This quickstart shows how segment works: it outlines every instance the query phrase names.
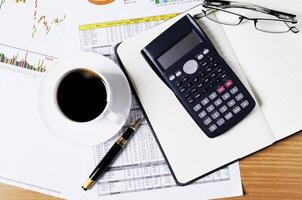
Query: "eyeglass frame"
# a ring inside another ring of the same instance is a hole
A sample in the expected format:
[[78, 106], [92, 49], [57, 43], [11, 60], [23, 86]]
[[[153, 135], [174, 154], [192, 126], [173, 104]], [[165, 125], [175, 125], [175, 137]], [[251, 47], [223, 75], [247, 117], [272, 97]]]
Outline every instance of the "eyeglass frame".
[[[207, 17], [207, 15], [211, 14], [217, 10], [239, 16], [239, 20], [241, 20], [236, 24], [230, 24], [224, 23], [208, 18], [209, 19], [217, 23], [234, 26], [241, 24], [244, 19], [247, 20], [254, 21], [254, 23], [255, 29], [263, 32], [274, 33], [285, 33], [291, 31], [294, 33], [298, 33], [299, 29], [294, 26], [291, 26], [287, 23], [295, 24], [299, 23], [298, 22], [296, 18], [296, 15], [270, 9], [256, 5], [247, 3], [236, 2], [232, 1], [216, 0], [217, 1], [210, 0], [212, 1], [205, 0], [202, 5], [203, 7], [202, 9], [204, 16], [200, 14], [193, 15], [195, 19], [199, 19], [202, 17]], [[259, 29], [256, 25], [258, 20], [277, 21], [284, 22], [286, 26], [288, 26], [288, 30], [284, 32], [272, 32]], [[237, 13], [231, 12], [226, 10], [226, 8], [241, 8], [255, 11], [263, 13], [277, 17], [279, 19], [257, 18], [251, 18]], [[207, 13], [208, 9], [213, 9], [213, 12], [209, 13]]]

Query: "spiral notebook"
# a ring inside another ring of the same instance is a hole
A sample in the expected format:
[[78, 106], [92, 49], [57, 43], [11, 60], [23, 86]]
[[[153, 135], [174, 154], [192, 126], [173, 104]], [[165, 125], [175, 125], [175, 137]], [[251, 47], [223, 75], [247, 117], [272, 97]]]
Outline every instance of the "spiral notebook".
[[[141, 54], [141, 50], [157, 36], [186, 14], [194, 15], [201, 11], [201, 6], [198, 6], [154, 28], [124, 42], [117, 49], [117, 54], [142, 105], [157, 139], [173, 173], [176, 182], [180, 185], [188, 184], [216, 169], [271, 145], [277, 141], [301, 130], [302, 126], [302, 98], [300, 77], [302, 77], [302, 60], [299, 56], [299, 51], [302, 47], [302, 33], [294, 34], [290, 33], [282, 34], [273, 34], [263, 33], [254, 29], [253, 24], [246, 23], [235, 27], [222, 26], [204, 18], [197, 21], [206, 33], [218, 51], [249, 90], [257, 101], [255, 109], [242, 121], [226, 133], [213, 139], [207, 137], [195, 123], [171, 91], [152, 70]], [[302, 14], [302, 4], [297, 0], [289, 2], [284, 0], [262, 2], [257, 0], [249, 2], [275, 9], [297, 14], [300, 21]]]

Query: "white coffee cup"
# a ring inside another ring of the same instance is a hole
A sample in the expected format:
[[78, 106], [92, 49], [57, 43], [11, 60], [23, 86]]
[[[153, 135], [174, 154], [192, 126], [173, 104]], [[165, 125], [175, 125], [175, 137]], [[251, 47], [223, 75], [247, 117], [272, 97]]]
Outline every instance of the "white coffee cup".
[[[122, 128], [128, 117], [131, 105], [131, 91], [127, 79], [119, 66], [109, 59], [100, 55], [92, 53], [81, 52], [72, 55], [68, 58], [60, 59], [51, 69], [47, 70], [42, 80], [39, 95], [39, 103], [42, 119], [53, 133], [60, 138], [66, 141], [78, 144], [93, 145], [104, 142], [111, 138]], [[78, 122], [69, 118], [63, 113], [58, 104], [57, 97], [58, 86], [65, 77], [72, 72], [80, 69], [90, 71], [98, 75], [102, 80], [106, 88], [107, 98], [107, 104], [103, 111], [95, 118], [86, 122]]]

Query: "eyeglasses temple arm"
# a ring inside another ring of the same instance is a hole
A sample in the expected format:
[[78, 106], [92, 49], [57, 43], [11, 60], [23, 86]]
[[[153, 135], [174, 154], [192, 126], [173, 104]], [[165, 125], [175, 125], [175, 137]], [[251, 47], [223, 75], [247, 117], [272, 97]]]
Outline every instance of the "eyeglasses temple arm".
[[279, 11], [273, 10], [267, 8], [252, 4], [246, 3], [234, 2], [230, 1], [214, 0], [208, 1], [210, 0], [205, 0], [203, 4], [204, 7], [209, 8], [215, 7], [222, 8], [232, 8], [230, 7], [239, 8], [244, 8], [268, 14], [273, 15], [281, 19], [284, 19], [292, 21], [292, 23], [297, 23], [296, 16], [296, 15]]

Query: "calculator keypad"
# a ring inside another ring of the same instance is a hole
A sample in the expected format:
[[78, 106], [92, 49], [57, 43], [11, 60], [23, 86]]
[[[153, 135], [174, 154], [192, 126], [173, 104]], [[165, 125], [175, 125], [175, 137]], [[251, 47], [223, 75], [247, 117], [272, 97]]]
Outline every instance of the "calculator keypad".
[[244, 116], [247, 115], [254, 106], [254, 101], [247, 91], [239, 80], [218, 60], [212, 54], [209, 49], [204, 48], [200, 53], [196, 55], [195, 59], [188, 60], [183, 66], [181, 71], [178, 70], [169, 76], [169, 80], [174, 84], [178, 91], [190, 106], [195, 116], [195, 121], [209, 137], [214, 137], [221, 134], [243, 119]]

